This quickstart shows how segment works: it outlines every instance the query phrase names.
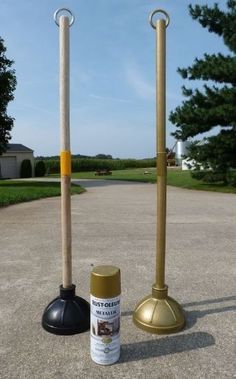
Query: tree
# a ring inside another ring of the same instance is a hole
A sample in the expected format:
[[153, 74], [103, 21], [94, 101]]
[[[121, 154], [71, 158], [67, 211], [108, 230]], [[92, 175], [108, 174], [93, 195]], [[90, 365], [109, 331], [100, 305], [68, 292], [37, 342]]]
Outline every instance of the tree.
[[15, 70], [11, 69], [11, 67], [14, 62], [8, 59], [5, 54], [6, 50], [3, 39], [0, 36], [0, 155], [6, 150], [7, 144], [11, 138], [10, 132], [11, 132], [13, 125], [14, 118], [7, 116], [7, 109], [8, 103], [14, 99], [13, 93], [16, 87], [16, 81]]
[[44, 161], [42, 160], [40, 160], [36, 162], [35, 167], [35, 176], [37, 177], [41, 177], [45, 176], [46, 172], [46, 166]]
[[94, 157], [98, 159], [112, 159], [112, 155], [107, 154], [109, 155], [105, 154], [98, 154]]
[[[217, 3], [213, 7], [196, 5], [194, 6], [190, 5], [189, 10], [191, 17], [196, 20], [205, 28], [223, 38], [224, 43], [228, 48], [231, 53], [225, 56], [220, 53], [210, 55], [206, 53], [202, 59], [196, 58], [192, 66], [178, 70], [179, 74], [185, 79], [191, 80], [202, 80], [206, 82], [201, 90], [197, 89], [190, 89], [183, 86], [182, 91], [187, 100], [180, 106], [170, 113], [169, 120], [178, 128], [173, 134], [177, 139], [184, 140], [190, 137], [194, 137], [202, 133], [208, 132], [216, 127], [220, 127], [218, 134], [208, 137], [204, 137], [202, 141], [196, 141], [191, 144], [189, 148], [189, 158], [195, 162], [194, 167], [197, 171], [202, 167], [216, 175], [215, 177], [218, 182], [219, 178], [226, 183], [229, 181], [231, 169], [236, 167], [236, 61], [235, 57], [236, 47], [236, 0], [228, 0], [226, 4], [226, 11], [221, 11]], [[205, 176], [203, 175], [195, 175], [199, 178]], [[211, 174], [212, 181], [214, 176]], [[206, 173], [209, 179], [209, 173]]]
[[25, 159], [21, 162], [20, 177], [23, 178], [28, 178], [32, 177], [32, 168], [31, 161], [29, 159]]

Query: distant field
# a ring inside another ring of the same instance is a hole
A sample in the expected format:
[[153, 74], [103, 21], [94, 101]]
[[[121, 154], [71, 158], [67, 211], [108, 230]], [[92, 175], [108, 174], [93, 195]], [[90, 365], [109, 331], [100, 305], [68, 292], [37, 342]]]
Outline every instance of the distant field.
[[[0, 207], [7, 206], [7, 205], [19, 203], [38, 199], [43, 198], [55, 196], [60, 196], [60, 183], [52, 182], [45, 182], [23, 181], [14, 181], [2, 180], [0, 183]], [[76, 185], [72, 185], [71, 190], [71, 194], [79, 194], [85, 191], [82, 187]]]
[[[232, 193], [236, 193], [236, 187], [225, 186], [222, 184], [207, 184], [201, 181], [192, 178], [190, 171], [183, 171], [177, 168], [168, 168], [167, 173], [167, 184], [173, 186], [189, 189], [202, 190], [218, 192]], [[94, 172], [81, 172], [72, 174], [72, 178], [77, 179], [96, 179], [117, 180], [121, 180], [134, 181], [154, 183], [156, 182], [156, 168], [139, 168], [137, 169], [116, 170], [112, 171], [112, 175], [102, 176], [96, 176]], [[50, 177], [59, 177], [59, 175], [50, 175]], [[144, 173], [148, 171], [148, 174]]]

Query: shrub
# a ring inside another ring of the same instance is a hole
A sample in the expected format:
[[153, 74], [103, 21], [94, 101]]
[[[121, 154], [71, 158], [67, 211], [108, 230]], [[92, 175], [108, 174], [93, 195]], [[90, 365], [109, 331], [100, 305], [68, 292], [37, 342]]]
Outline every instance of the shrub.
[[236, 187], [236, 173], [235, 173], [231, 175], [230, 174], [229, 180], [229, 184], [234, 187]]
[[209, 183], [226, 182], [226, 177], [225, 173], [210, 171], [206, 173], [203, 179], [204, 182]]
[[201, 180], [205, 177], [206, 173], [206, 171], [194, 170], [190, 172], [192, 173], [191, 174], [192, 178], [199, 180]]
[[41, 177], [45, 176], [46, 170], [46, 166], [44, 162], [45, 161], [39, 160], [41, 161], [37, 161], [35, 167], [35, 176], [37, 177]]
[[23, 160], [21, 164], [20, 175], [21, 178], [28, 178], [32, 177], [32, 168], [31, 161], [28, 159], [24, 159], [26, 160]]
[[191, 172], [192, 179], [193, 178], [199, 180], [201, 180], [206, 183], [218, 183], [220, 182], [227, 183], [226, 176], [227, 175], [223, 172], [216, 171], [210, 170], [205, 171], [203, 170], [195, 170]]

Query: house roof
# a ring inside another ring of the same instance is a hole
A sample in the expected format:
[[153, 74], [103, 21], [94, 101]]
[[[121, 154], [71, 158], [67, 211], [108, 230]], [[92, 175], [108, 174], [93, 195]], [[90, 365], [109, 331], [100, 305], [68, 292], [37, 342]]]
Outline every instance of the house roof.
[[33, 152], [33, 150], [21, 144], [7, 144], [7, 152]]

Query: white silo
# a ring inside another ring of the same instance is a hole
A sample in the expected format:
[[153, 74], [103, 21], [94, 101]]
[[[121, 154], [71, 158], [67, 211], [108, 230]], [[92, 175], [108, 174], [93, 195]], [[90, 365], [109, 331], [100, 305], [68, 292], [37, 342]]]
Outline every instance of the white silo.
[[188, 156], [188, 148], [190, 144], [190, 141], [186, 141], [188, 140], [184, 141], [177, 141], [176, 146], [175, 157], [177, 165], [180, 166], [182, 165], [182, 161], [184, 158], [184, 157]]

